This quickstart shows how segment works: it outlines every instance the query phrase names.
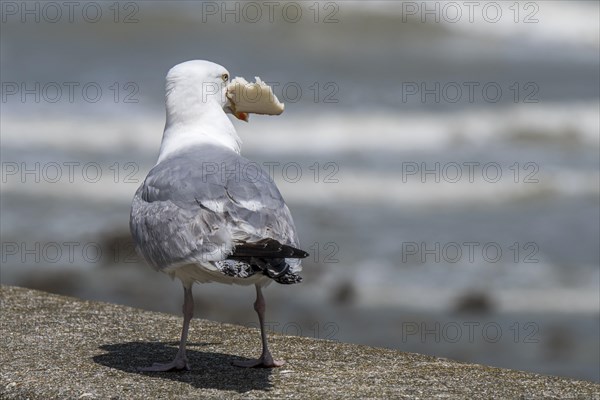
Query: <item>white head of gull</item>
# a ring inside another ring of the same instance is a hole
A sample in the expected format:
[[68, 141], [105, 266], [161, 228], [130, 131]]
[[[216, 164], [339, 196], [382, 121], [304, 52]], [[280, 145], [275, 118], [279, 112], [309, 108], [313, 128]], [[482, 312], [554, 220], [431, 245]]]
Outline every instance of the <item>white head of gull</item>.
[[298, 248], [298, 240], [291, 214], [275, 184], [264, 170], [250, 179], [236, 172], [255, 164], [240, 155], [240, 140], [232, 123], [225, 113], [231, 113], [239, 119], [248, 120], [247, 113], [237, 111], [231, 99], [227, 96], [229, 73], [224, 67], [208, 61], [194, 60], [177, 65], [168, 72], [166, 80], [166, 123], [157, 164], [151, 170], [133, 198], [130, 219], [130, 229], [138, 251], [151, 266], [181, 280], [184, 289], [183, 326], [179, 349], [173, 361], [139, 369], [143, 371], [161, 371], [189, 369], [186, 347], [189, 324], [193, 314], [192, 287], [194, 283], [214, 282], [256, 286], [256, 298], [254, 307], [258, 315], [261, 329], [262, 353], [257, 360], [235, 360], [234, 365], [245, 367], [276, 367], [282, 365], [282, 361], [274, 360], [269, 350], [264, 324], [265, 303], [261, 288], [274, 281], [281, 284], [300, 283], [300, 259], [309, 255]]

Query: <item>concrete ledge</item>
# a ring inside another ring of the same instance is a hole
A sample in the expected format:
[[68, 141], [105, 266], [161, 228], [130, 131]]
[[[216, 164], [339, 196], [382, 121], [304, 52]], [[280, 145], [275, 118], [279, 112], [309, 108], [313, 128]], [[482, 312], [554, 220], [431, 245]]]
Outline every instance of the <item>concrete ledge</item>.
[[156, 361], [169, 361], [175, 354], [182, 318], [116, 305], [75, 299], [22, 288], [2, 286], [0, 290], [1, 305], [0, 328], [0, 399], [20, 398], [43, 399], [55, 398], [108, 399], [154, 398], [186, 399], [203, 397], [252, 398], [433, 398], [565, 398], [600, 399], [600, 385], [589, 382], [455, 362], [449, 360], [390, 350], [307, 338], [271, 335], [273, 353], [288, 362], [284, 367], [276, 369], [241, 369], [230, 365], [232, 360], [259, 355], [259, 337], [256, 330], [237, 326], [196, 319], [192, 321], [188, 351], [192, 372], [138, 373], [134, 367], [148, 365]]

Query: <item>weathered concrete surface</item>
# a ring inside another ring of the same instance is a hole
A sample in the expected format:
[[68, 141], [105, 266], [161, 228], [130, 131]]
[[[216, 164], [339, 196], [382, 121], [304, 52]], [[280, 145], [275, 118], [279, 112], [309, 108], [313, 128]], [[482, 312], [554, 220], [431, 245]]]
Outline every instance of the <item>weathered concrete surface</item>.
[[20, 288], [3, 286], [0, 290], [1, 305], [0, 350], [0, 398], [17, 398], [46, 399], [52, 398], [111, 399], [154, 398], [184, 399], [205, 397], [234, 398], [435, 398], [569, 398], [600, 399], [600, 384], [463, 363], [403, 352], [306, 338], [271, 335], [272, 349], [276, 357], [287, 360], [285, 367], [275, 369], [241, 369], [230, 365], [235, 358], [258, 356], [259, 336], [254, 329], [196, 319], [192, 321], [188, 350], [192, 372], [144, 373], [136, 372], [135, 366], [146, 366], [156, 361], [170, 361], [174, 355], [180, 332], [181, 318], [117, 305], [86, 301]]

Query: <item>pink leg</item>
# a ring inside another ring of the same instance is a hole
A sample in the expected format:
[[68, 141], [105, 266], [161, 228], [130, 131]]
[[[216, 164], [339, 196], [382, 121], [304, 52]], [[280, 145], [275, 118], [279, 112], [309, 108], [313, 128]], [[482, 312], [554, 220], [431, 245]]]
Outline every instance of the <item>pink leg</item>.
[[246, 361], [234, 361], [233, 365], [241, 367], [260, 367], [265, 368], [280, 367], [285, 363], [284, 361], [274, 360], [268, 347], [267, 337], [264, 325], [264, 319], [266, 306], [262, 291], [260, 286], [256, 285], [256, 290], [257, 296], [254, 304], [254, 308], [258, 314], [261, 332], [262, 346], [262, 353], [259, 359]]
[[186, 354], [186, 344], [190, 320], [193, 316], [193, 307], [192, 284], [189, 287], [184, 284], [184, 301], [183, 310], [184, 320], [180, 343], [176, 357], [171, 363], [155, 363], [149, 367], [138, 368], [138, 371], [145, 372], [160, 372], [174, 370], [190, 370], [189, 363]]

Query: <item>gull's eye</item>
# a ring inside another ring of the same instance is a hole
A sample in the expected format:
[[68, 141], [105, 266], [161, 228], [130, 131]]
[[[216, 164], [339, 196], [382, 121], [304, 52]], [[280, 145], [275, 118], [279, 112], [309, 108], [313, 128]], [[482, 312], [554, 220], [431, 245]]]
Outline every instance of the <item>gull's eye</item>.
[[227, 82], [229, 78], [228, 74], [226, 72], [224, 75], [223, 73], [221, 77], [224, 82]]

